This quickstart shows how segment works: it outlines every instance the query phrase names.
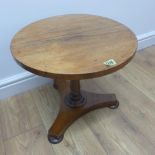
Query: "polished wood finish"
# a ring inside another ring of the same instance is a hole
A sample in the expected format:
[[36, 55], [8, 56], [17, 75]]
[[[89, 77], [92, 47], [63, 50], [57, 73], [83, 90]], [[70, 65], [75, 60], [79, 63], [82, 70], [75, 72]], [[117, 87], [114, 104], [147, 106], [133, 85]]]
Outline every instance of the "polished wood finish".
[[[68, 93], [65, 91], [69, 89], [66, 89], [65, 88], [64, 92], [61, 91], [62, 99], [60, 107], [59, 112], [55, 121], [49, 130], [48, 134], [48, 138], [51, 143], [55, 144], [61, 142], [63, 138], [64, 134], [66, 130], [72, 123], [83, 115], [89, 112], [98, 108], [107, 107], [114, 109], [118, 107], [119, 103], [117, 100], [115, 95], [113, 94], [99, 94], [83, 91], [81, 93], [80, 88], [80, 82], [77, 80], [73, 81], [71, 81], [70, 84], [70, 92]], [[61, 87], [62, 85], [66, 85], [66, 87], [67, 88], [68, 87], [67, 84], [69, 84], [65, 81], [62, 81], [66, 84], [59, 84], [58, 82], [58, 89], [62, 90]], [[62, 94], [66, 94], [64, 95], [62, 95]]]
[[[155, 87], [155, 74], [154, 70], [155, 66], [155, 46], [153, 46], [138, 52], [132, 62], [120, 71], [110, 75], [96, 79], [86, 80], [81, 81], [81, 86], [83, 90], [98, 93], [109, 93], [111, 92], [117, 94], [120, 103], [120, 107], [113, 111], [108, 108], [100, 109], [93, 111], [79, 119], [69, 127], [65, 134], [64, 139], [59, 145], [51, 145], [47, 140], [47, 131], [56, 117], [59, 108], [60, 98], [58, 92], [50, 85], [43, 86], [4, 100], [0, 102], [0, 155], [63, 155], [81, 155], [85, 154], [107, 155], [154, 155], [155, 149], [154, 137], [155, 129], [155, 97], [154, 93]], [[126, 76], [126, 72], [130, 72], [131, 76]]]
[[[27, 70], [39, 75], [56, 79], [54, 80], [53, 86], [60, 92], [61, 98], [61, 103], [59, 113], [55, 121], [49, 130], [48, 134], [48, 138], [51, 143], [59, 143], [63, 138], [64, 133], [69, 126], [77, 119], [89, 111], [102, 107], [109, 107], [113, 109], [117, 108], [119, 104], [114, 94], [99, 94], [82, 91], [80, 89], [80, 80], [102, 76], [114, 72], [124, 66], [134, 57], [137, 46], [137, 40], [134, 34], [124, 25], [113, 20], [93, 15], [79, 15], [67, 15], [49, 18], [33, 23], [26, 27], [16, 34], [11, 43], [11, 51], [17, 63]], [[117, 62], [115, 66], [108, 66], [103, 63], [109, 59], [113, 59]]]
[[64, 99], [65, 104], [70, 107], [74, 108], [82, 106], [86, 103], [86, 97], [81, 93], [80, 88], [80, 81], [78, 80], [71, 80], [70, 83], [70, 90], [69, 94], [66, 95]]
[[[127, 27], [122, 24], [107, 18], [100, 17], [100, 16], [80, 14], [74, 15], [68, 15], [53, 17], [41, 20], [37, 22], [33, 23], [26, 27], [16, 34], [11, 44], [11, 50], [13, 55], [15, 59], [21, 66], [27, 70], [39, 75], [52, 78], [61, 78], [69, 80], [75, 80], [91, 78], [102, 76], [108, 74], [117, 70], [121, 68], [129, 62], [134, 55], [137, 47], [137, 41], [135, 36]], [[117, 66], [109, 67], [103, 64], [109, 59], [113, 59], [117, 62]]]

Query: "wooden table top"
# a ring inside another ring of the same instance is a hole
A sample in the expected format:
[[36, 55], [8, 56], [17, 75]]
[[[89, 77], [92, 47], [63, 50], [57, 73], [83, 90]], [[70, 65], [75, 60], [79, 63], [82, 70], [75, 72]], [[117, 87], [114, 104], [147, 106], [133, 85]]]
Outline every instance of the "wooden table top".
[[[115, 71], [121, 68], [129, 62], [134, 55], [137, 47], [137, 40], [133, 32], [128, 29], [127, 27], [122, 24], [107, 18], [104, 18], [99, 16], [80, 14], [76, 14], [72, 15], [68, 15], [58, 16], [52, 17], [35, 22], [27, 26], [17, 33], [14, 37], [11, 44], [11, 50], [14, 58], [22, 67], [31, 72], [43, 76], [53, 78], [62, 78], [70, 80], [79, 79], [84, 79], [98, 77]], [[108, 66], [103, 63], [108, 60], [113, 58], [117, 64], [113, 66]]]

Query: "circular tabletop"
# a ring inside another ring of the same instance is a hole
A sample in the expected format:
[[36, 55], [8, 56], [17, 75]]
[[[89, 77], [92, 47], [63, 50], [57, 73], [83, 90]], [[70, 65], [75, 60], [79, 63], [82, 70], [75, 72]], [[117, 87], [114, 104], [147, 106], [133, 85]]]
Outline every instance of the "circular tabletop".
[[[27, 26], [17, 33], [14, 37], [11, 44], [11, 48], [12, 54], [15, 59], [22, 67], [31, 72], [43, 76], [53, 78], [61, 78], [71, 80], [92, 78], [101, 76], [107, 74], [111, 73], [121, 68], [127, 64], [135, 54], [137, 46], [137, 40], [133, 32], [127, 28], [127, 27], [120, 23], [110, 19], [101, 17], [100, 16], [80, 14], [74, 14], [72, 15], [68, 15], [58, 16], [52, 17], [35, 22]], [[112, 59], [115, 63], [110, 66], [105, 63]]]

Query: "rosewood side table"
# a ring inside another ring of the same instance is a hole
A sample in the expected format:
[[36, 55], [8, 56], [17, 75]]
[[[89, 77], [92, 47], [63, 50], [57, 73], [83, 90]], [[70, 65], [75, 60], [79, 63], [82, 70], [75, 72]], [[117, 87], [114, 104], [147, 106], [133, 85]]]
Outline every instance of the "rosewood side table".
[[49, 142], [56, 144], [61, 141], [66, 130], [72, 123], [82, 115], [92, 110], [103, 107], [108, 107], [114, 109], [118, 107], [119, 103], [114, 94], [96, 94], [80, 90], [80, 80], [84, 79], [100, 77], [113, 72], [125, 66], [133, 57], [136, 51], [137, 45], [137, 40], [135, 36], [127, 27], [120, 23], [107, 18], [100, 17], [100, 16], [81, 14], [75, 14], [71, 15], [66, 15], [53, 17], [41, 20], [33, 23], [24, 28], [15, 35], [12, 41], [11, 46], [12, 54], [17, 63], [27, 70], [35, 74], [54, 79], [54, 88], [58, 89], [62, 97], [60, 109], [57, 118], [49, 130], [48, 135]]

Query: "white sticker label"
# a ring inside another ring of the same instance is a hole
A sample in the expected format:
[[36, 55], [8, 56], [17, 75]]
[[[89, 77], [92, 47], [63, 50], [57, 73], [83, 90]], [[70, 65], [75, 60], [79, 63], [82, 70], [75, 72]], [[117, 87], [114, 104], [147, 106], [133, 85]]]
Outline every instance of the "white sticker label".
[[103, 63], [107, 66], [115, 66], [117, 64], [115, 60], [114, 59], [110, 59], [106, 61]]

